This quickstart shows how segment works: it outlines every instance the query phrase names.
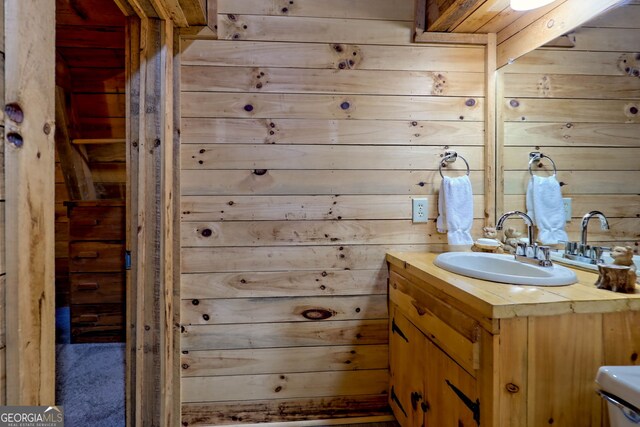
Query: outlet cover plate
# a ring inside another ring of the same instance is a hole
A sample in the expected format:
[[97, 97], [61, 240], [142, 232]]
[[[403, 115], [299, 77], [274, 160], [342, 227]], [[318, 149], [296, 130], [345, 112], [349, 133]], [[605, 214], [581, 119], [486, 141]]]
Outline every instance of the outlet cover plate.
[[428, 222], [428, 198], [412, 198], [412, 223], [424, 223]]
[[563, 198], [563, 202], [565, 214], [565, 220], [566, 222], [570, 222], [572, 217], [572, 199], [570, 198]]

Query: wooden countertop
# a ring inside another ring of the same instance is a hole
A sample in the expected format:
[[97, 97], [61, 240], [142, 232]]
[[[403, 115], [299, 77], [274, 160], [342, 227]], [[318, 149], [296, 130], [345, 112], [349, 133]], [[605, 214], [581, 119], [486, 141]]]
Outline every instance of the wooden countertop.
[[438, 254], [419, 252], [391, 252], [385, 257], [388, 263], [426, 282], [430, 285], [490, 319], [510, 318], [524, 316], [541, 316], [571, 313], [601, 313], [640, 310], [640, 290], [637, 286], [634, 294], [626, 294], [597, 289], [594, 285], [598, 275], [590, 272], [574, 269], [578, 278], [578, 283], [572, 285], [552, 287], [509, 285], [470, 278], [444, 270], [434, 265], [433, 261]]

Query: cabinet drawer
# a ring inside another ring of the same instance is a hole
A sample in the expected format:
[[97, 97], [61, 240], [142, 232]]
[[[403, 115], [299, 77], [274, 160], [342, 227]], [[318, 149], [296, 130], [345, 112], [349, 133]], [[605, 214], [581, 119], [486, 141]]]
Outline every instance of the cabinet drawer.
[[415, 286], [402, 276], [392, 271], [390, 275], [389, 297], [392, 302], [397, 305], [404, 315], [434, 343], [444, 351], [470, 374], [475, 376], [475, 370], [479, 369], [479, 342], [480, 326], [478, 322], [456, 309], [430, 295], [412, 290]]
[[124, 240], [125, 236], [125, 209], [123, 206], [111, 207], [89, 206], [77, 206], [70, 208], [69, 225], [69, 240]]
[[121, 303], [124, 301], [125, 279], [124, 273], [93, 273], [89, 274], [81, 273], [74, 273], [70, 275], [71, 289], [71, 304], [86, 304]]
[[69, 272], [118, 272], [124, 270], [124, 256], [125, 252], [123, 243], [85, 242], [70, 242], [69, 259]]
[[71, 330], [71, 343], [91, 343], [114, 342], [125, 342], [125, 331], [123, 325], [105, 325], [103, 326], [74, 326]]
[[124, 322], [124, 304], [86, 304], [82, 305], [71, 305], [70, 309], [72, 327], [79, 326], [94, 326], [117, 325], [122, 326]]

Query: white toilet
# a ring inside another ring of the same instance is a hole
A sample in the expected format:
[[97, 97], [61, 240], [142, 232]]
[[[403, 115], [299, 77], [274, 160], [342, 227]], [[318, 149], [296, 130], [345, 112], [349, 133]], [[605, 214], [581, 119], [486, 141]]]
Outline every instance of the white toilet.
[[636, 427], [640, 426], [640, 366], [602, 366], [597, 373], [596, 382], [599, 387], [598, 392], [607, 402], [611, 427]]

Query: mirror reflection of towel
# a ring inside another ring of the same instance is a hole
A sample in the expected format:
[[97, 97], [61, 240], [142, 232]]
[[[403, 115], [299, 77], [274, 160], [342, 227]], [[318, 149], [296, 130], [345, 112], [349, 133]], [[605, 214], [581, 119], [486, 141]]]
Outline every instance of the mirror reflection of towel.
[[447, 232], [448, 241], [449, 245], [470, 245], [474, 243], [470, 233], [473, 223], [473, 197], [471, 183], [467, 175], [453, 178], [445, 176], [442, 181], [438, 199], [438, 207], [439, 215], [436, 223], [438, 232], [442, 233]]
[[568, 241], [569, 239], [565, 229], [565, 214], [563, 201], [559, 183], [555, 176], [544, 177], [535, 175], [529, 180], [526, 196], [527, 213], [531, 218], [538, 229], [537, 242], [544, 244], [556, 244], [560, 241]]

